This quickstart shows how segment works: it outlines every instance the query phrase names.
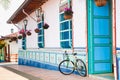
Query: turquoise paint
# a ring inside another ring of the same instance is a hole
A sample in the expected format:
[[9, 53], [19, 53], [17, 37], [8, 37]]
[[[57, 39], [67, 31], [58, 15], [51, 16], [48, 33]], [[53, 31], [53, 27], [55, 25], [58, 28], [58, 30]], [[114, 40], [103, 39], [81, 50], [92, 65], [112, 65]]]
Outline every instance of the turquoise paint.
[[25, 36], [22, 40], [22, 49], [25, 50], [26, 50], [26, 38]]
[[25, 32], [23, 34], [25, 35], [22, 39], [22, 49], [25, 50], [26, 50], [26, 33], [25, 34], [26, 30], [26, 26], [28, 25], [25, 25], [24, 28]]
[[[41, 68], [53, 70], [58, 70], [58, 66], [61, 61], [62, 61], [64, 56], [63, 57], [63, 53], [58, 51], [54, 52], [50, 51], [49, 52], [43, 51], [33, 51], [25, 50], [27, 51], [21, 50], [19, 50], [18, 54], [19, 52], [19, 55], [18, 64], [21, 65], [31, 66]], [[81, 53], [79, 52], [77, 57], [79, 57], [83, 59], [87, 58], [86, 57], [86, 53], [85, 52], [83, 53], [84, 52]], [[36, 55], [36, 57], [39, 57], [37, 58], [39, 59], [35, 58], [36, 59], [33, 59], [33, 55]], [[52, 55], [53, 57], [51, 58], [54, 58], [53, 61], [54, 62], [50, 62], [53, 60], [50, 59]], [[45, 59], [46, 56], [50, 57], [46, 60]], [[27, 57], [25, 57], [25, 54], [28, 53]], [[71, 54], [73, 53], [68, 53]], [[40, 54], [38, 55], [36, 54]], [[86, 61], [85, 59], [84, 61]], [[75, 73], [76, 75], [76, 72]]]
[[[44, 63], [55, 64], [53, 65], [58, 65], [63, 59], [64, 58], [63, 53], [58, 52], [54, 52], [48, 51], [50, 52], [35, 51], [21, 51], [23, 50], [19, 51], [19, 58], [25, 59], [28, 60], [36, 61]], [[87, 56], [85, 54], [87, 53], [81, 53], [83, 54], [78, 54], [78, 57], [83, 58], [85, 62], [85, 59], [84, 58]], [[26, 52], [27, 53], [30, 55], [27, 55], [27, 57], [25, 57]], [[33, 55], [36, 55], [34, 56], [39, 58], [34, 58]], [[51, 55], [53, 59], [52, 60], [50, 59], [51, 57]], [[54, 60], [53, 61], [53, 62], [50, 61]], [[73, 53], [68, 53], [71, 54]], [[48, 57], [47, 59], [45, 58]], [[40, 55], [37, 55], [38, 54]], [[28, 57], [28, 56], [29, 56], [30, 57]], [[32, 57], [32, 58], [31, 59], [31, 57]], [[38, 61], [38, 59], [39, 59], [39, 60]]]
[[[42, 19], [42, 21], [40, 21], [40, 23], [38, 24], [38, 28], [40, 29], [40, 32], [38, 33], [38, 46], [39, 48], [44, 48], [44, 29], [43, 29], [43, 25], [44, 25], [44, 19]], [[42, 16], [44, 16], [43, 14]], [[43, 18], [43, 17], [42, 18]]]
[[111, 9], [112, 9], [111, 6], [111, 0], [109, 0], [105, 6], [101, 7], [97, 7], [94, 2], [94, 0], [87, 0], [88, 18], [88, 70], [89, 74], [104, 73], [108, 73], [112, 72], [112, 17], [111, 12], [112, 14]]
[[[30, 66], [40, 68], [46, 69], [59, 71], [58, 68], [58, 66], [46, 63], [37, 62], [37, 61], [28, 60], [20, 58], [19, 57], [19, 61], [18, 64], [21, 65]], [[72, 74], [76, 74], [78, 75], [80, 74], [76, 71]], [[66, 70], [65, 68], [64, 70]]]

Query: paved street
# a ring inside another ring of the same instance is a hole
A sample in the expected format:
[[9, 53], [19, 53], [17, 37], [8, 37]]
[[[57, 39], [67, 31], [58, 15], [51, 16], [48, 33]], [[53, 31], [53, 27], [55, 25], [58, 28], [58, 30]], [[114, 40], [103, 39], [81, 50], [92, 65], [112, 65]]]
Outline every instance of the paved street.
[[[70, 74], [72, 75], [64, 75], [62, 74], [58, 71], [54, 71], [43, 69], [32, 67], [20, 65], [14, 64], [10, 65], [6, 65], [2, 67], [0, 67], [0, 74], [3, 74], [1, 75], [0, 76], [1, 77], [0, 80], [100, 80], [100, 79], [93, 78], [89, 77], [82, 77], [78, 75]], [[24, 76], [23, 78], [20, 76]], [[10, 74], [12, 75], [7, 75]], [[24, 77], [26, 77], [26, 78], [24, 78]], [[26, 79], [27, 78], [29, 78], [27, 79]]]

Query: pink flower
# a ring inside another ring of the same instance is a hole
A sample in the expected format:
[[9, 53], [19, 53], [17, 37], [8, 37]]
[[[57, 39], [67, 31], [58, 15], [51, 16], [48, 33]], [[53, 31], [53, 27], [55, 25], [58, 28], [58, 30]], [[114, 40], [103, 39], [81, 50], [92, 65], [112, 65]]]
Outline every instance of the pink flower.
[[25, 30], [23, 29], [22, 28], [19, 32], [19, 34], [21, 34], [25, 33]]
[[32, 31], [30, 30], [21, 29], [19, 32], [19, 34], [25, 34], [23, 33], [27, 34], [25, 33]]
[[71, 8], [65, 8], [64, 14], [67, 15], [72, 15], [73, 13], [73, 12]]
[[72, 9], [71, 8], [67, 8], [66, 6], [65, 11], [72, 11]]

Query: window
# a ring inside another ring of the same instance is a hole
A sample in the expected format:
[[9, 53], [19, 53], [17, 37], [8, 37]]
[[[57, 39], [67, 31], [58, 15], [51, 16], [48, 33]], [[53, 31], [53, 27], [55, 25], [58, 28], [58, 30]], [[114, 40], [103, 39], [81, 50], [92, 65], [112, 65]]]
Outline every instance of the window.
[[22, 49], [26, 50], [26, 37], [23, 37], [22, 42]]
[[66, 1], [68, 2], [61, 4], [60, 9], [60, 14], [59, 12], [60, 20], [60, 46], [63, 48], [71, 48], [72, 46], [72, 20], [71, 19], [67, 20], [64, 19], [64, 8], [67, 7], [72, 7], [70, 5], [71, 1], [69, 0]]
[[40, 28], [40, 32], [38, 34], [38, 47], [40, 48], [44, 48], [44, 31], [43, 27], [44, 23], [44, 15], [42, 13], [42, 18], [39, 24], [38, 25], [39, 30]]

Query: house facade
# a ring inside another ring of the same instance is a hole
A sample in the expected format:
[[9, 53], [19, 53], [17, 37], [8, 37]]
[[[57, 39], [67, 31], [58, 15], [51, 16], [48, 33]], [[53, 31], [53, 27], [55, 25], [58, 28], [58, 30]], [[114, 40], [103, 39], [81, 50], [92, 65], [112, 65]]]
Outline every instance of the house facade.
[[[64, 54], [66, 50], [70, 55], [74, 52], [77, 53], [78, 58], [82, 59], [86, 64], [87, 68], [88, 75], [93, 74], [95, 74], [114, 73], [115, 78], [117, 74], [116, 61], [116, 54], [119, 53], [119, 30], [119, 18], [116, 18], [116, 16], [119, 16], [119, 0], [104, 0], [107, 1], [103, 4], [101, 3], [97, 4], [96, 2], [98, 1], [99, 3], [99, 0], [32, 0], [26, 0], [9, 19], [7, 22], [9, 23], [18, 24], [17, 28], [21, 31], [23, 29], [26, 31], [30, 31], [32, 35], [24, 37], [20, 40], [18, 40], [19, 46], [19, 64], [24, 65], [32, 66], [49, 69], [52, 70], [58, 70], [58, 66], [60, 62], [64, 59]], [[64, 10], [66, 7], [71, 8], [73, 12], [73, 15], [72, 19], [65, 20], [63, 16], [64, 16]], [[41, 15], [36, 17], [35, 11], [40, 8], [41, 14]], [[49, 26], [46, 30], [43, 26], [46, 22]], [[34, 30], [37, 28], [41, 29], [40, 30], [37, 34]], [[26, 26], [23, 22], [27, 18], [28, 22]], [[39, 21], [38, 22], [38, 17], [39, 17]], [[71, 58], [72, 60], [72, 56], [70, 56]]]
[[17, 62], [18, 60], [18, 47], [17, 34], [19, 33], [15, 32], [17, 33], [12, 33], [8, 35], [4, 36], [3, 35], [0, 39], [0, 62]]

